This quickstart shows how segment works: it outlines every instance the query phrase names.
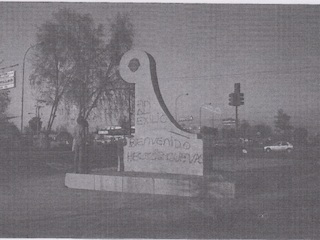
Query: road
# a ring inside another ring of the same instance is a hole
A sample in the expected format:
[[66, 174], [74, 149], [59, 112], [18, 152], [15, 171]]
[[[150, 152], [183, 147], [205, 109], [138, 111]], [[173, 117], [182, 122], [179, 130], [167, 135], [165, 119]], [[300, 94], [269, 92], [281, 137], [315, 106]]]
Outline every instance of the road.
[[[51, 165], [46, 160], [46, 155], [37, 154], [16, 153], [8, 159], [1, 159], [0, 182], [0, 194], [1, 198], [0, 205], [1, 216], [0, 221], [0, 237], [9, 238], [13, 237], [26, 238], [58, 238], [62, 237], [75, 238], [181, 238], [185, 239], [196, 238], [284, 238], [301, 238], [318, 236], [319, 225], [301, 226], [300, 222], [292, 223], [285, 220], [280, 228], [271, 223], [259, 224], [253, 219], [250, 213], [242, 212], [232, 215], [232, 219], [237, 219], [231, 226], [228, 221], [222, 222], [216, 221], [212, 218], [201, 214], [188, 199], [169, 196], [158, 196], [122, 193], [105, 192], [69, 189], [64, 186], [65, 169], [51, 166], [62, 166], [61, 164]], [[210, 205], [211, 211], [222, 200], [213, 200], [214, 204]]]

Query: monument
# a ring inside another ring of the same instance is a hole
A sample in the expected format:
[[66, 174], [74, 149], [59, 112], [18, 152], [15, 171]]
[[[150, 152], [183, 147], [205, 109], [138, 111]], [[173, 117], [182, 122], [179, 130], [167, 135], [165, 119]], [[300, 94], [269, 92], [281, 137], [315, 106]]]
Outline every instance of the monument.
[[113, 171], [91, 174], [84, 174], [66, 173], [65, 185], [70, 188], [122, 192], [156, 194], [181, 196], [190, 197], [204, 195], [208, 197], [222, 198], [235, 196], [235, 189], [234, 183], [225, 181], [221, 176], [213, 175], [204, 175], [203, 141], [197, 138], [197, 135], [183, 129], [172, 115], [166, 105], [161, 93], [157, 76], [156, 63], [153, 57], [145, 51], [132, 50], [124, 54], [120, 62], [120, 75], [125, 81], [135, 84], [135, 112], [134, 116], [135, 124], [135, 132], [134, 136], [127, 139], [127, 144], [124, 148], [124, 172], [119, 172]]
[[203, 145], [201, 139], [197, 139], [197, 135], [188, 132], [182, 128], [169, 111], [162, 96], [159, 86], [156, 70], [156, 64], [154, 59], [149, 53], [133, 50], [124, 55], [120, 63], [120, 74], [124, 80], [131, 83], [135, 83], [135, 133], [134, 137], [129, 139], [125, 149], [124, 157], [125, 171], [166, 173], [194, 175], [203, 175]]

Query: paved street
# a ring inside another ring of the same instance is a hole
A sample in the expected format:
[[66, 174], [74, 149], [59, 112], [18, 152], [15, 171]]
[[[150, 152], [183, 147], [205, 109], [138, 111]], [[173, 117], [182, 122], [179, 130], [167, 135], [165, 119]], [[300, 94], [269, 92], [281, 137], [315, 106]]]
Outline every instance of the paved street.
[[[169, 203], [167, 199], [161, 198], [157, 199], [150, 196], [127, 195], [112, 193], [67, 189], [64, 185], [64, 173], [49, 168], [44, 165], [39, 163], [35, 166], [27, 167], [28, 161], [25, 162], [19, 161], [17, 166], [13, 167], [1, 168], [2, 181], [0, 190], [1, 194], [0, 206], [2, 215], [0, 226], [1, 237], [84, 237], [88, 238], [97, 237], [139, 237], [146, 236], [153, 237], [153, 231], [157, 228], [157, 224], [149, 217], [152, 215], [160, 215], [160, 220]], [[176, 201], [171, 199], [169, 204], [174, 205]], [[154, 207], [157, 202], [162, 203], [158, 207]]]
[[[226, 222], [216, 222], [212, 219], [199, 213], [192, 202], [183, 198], [168, 196], [159, 196], [115, 193], [69, 189], [64, 186], [64, 171], [50, 167], [40, 158], [35, 159], [30, 157], [23, 159], [13, 158], [6, 165], [3, 159], [1, 163], [0, 208], [1, 212], [0, 225], [0, 237], [60, 237], [83, 238], [240, 238], [244, 237], [261, 238], [268, 237], [272, 238], [285, 237], [314, 237], [318, 235], [316, 221], [306, 226], [301, 225], [299, 221], [290, 224], [286, 220], [279, 222], [278, 227], [271, 223], [259, 224], [246, 212], [235, 214], [230, 218], [236, 220], [234, 224], [230, 225]], [[226, 200], [212, 200], [218, 203], [209, 206], [210, 210]], [[308, 178], [313, 178], [315, 174], [309, 174], [305, 179], [301, 179], [300, 184], [304, 181], [309, 182]], [[253, 195], [248, 199], [252, 200], [257, 196]], [[264, 196], [260, 194], [266, 200], [270, 194]]]

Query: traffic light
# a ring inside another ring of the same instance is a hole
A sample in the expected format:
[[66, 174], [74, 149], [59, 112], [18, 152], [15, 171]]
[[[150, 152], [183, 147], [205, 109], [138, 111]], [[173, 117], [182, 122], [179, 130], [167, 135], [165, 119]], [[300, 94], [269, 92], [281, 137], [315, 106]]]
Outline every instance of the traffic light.
[[240, 93], [239, 95], [240, 105], [244, 105], [244, 93]]
[[229, 94], [229, 105], [232, 106], [237, 106], [244, 105], [244, 93], [241, 93], [240, 90], [240, 83], [235, 83], [234, 86], [234, 92]]
[[236, 106], [234, 105], [235, 103], [235, 94], [234, 93], [230, 93], [229, 96], [229, 105], [232, 106]]
[[240, 93], [240, 83], [235, 83], [234, 86], [234, 92], [236, 93]]

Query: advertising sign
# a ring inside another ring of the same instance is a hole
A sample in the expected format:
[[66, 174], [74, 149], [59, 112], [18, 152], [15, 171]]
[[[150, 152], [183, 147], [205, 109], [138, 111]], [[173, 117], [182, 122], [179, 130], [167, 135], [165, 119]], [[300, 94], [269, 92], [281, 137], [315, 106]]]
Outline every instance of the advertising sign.
[[236, 120], [231, 118], [227, 118], [229, 119], [223, 119], [222, 122], [224, 126], [235, 126]]
[[189, 116], [189, 117], [180, 118], [179, 121], [180, 122], [188, 121], [192, 121], [193, 120], [193, 116]]
[[15, 86], [15, 71], [11, 71], [4, 73], [0, 73], [0, 90], [8, 89], [16, 87]]

